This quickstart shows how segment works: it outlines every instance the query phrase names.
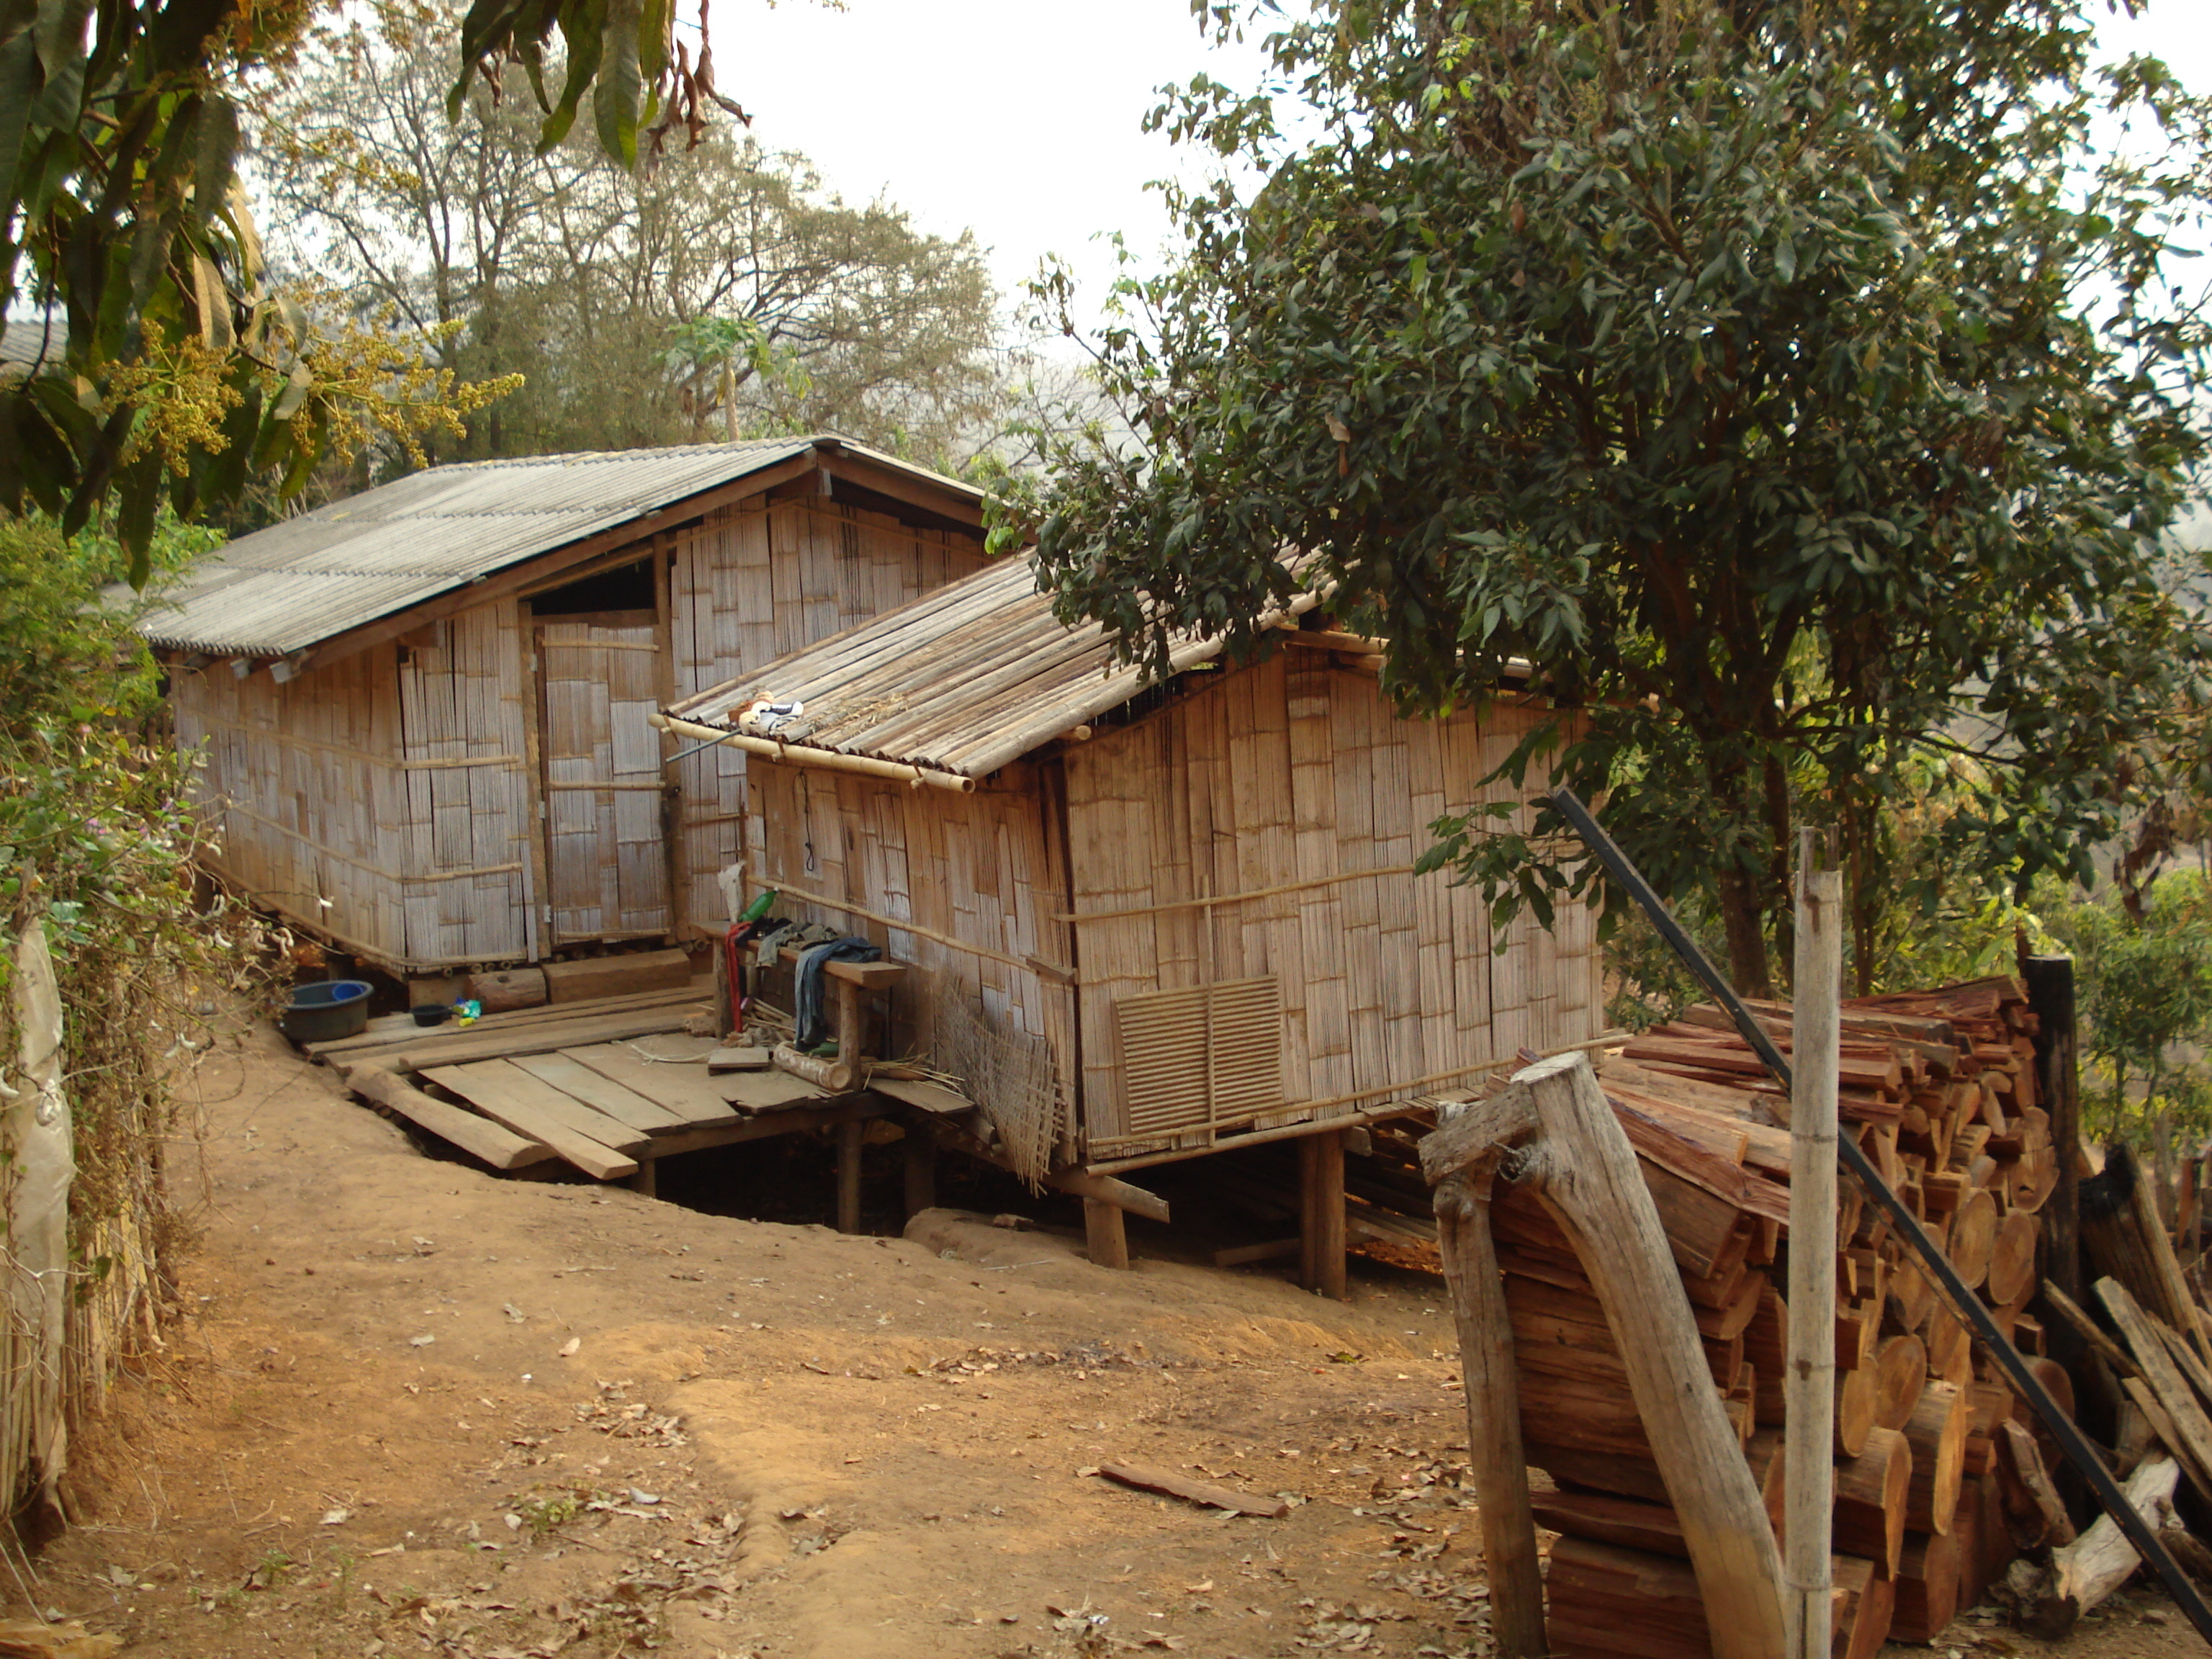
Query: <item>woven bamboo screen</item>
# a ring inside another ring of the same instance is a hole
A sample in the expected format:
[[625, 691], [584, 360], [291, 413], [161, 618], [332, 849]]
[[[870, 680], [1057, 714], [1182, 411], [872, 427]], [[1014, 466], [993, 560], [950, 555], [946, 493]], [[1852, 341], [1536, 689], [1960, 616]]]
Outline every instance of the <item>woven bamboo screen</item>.
[[1143, 1139], [1202, 1129], [1211, 1131], [1246, 1123], [1282, 1108], [1282, 1006], [1279, 983], [1272, 977], [1124, 997], [1113, 1006], [1129, 1136]]
[[[818, 500], [769, 502], [757, 497], [713, 518], [675, 541], [671, 611], [674, 697], [682, 698], [744, 677], [781, 656], [876, 616], [981, 568], [981, 541], [956, 532], [915, 529], [887, 516]], [[746, 810], [746, 757], [733, 747], [704, 749], [682, 763], [682, 855], [689, 916], [708, 920], [721, 913], [714, 876], [738, 855], [738, 834]]]
[[1333, 665], [1328, 653], [1293, 647], [1222, 678], [1129, 727], [1101, 734], [1067, 756], [1068, 831], [1075, 914], [1104, 916], [1075, 924], [1083, 980], [1080, 1012], [1084, 1148], [1091, 1155], [1208, 1144], [1212, 1127], [1166, 1119], [1127, 1075], [1118, 1010], [1152, 995], [1271, 979], [1281, 988], [1281, 1103], [1248, 1120], [1262, 1127], [1431, 1091], [1437, 1077], [1528, 1047], [1556, 1048], [1595, 1034], [1602, 1010], [1593, 916], [1565, 905], [1548, 933], [1525, 915], [1498, 939], [1478, 893], [1410, 872], [1437, 817], [1503, 793], [1477, 787], [1541, 714], [1509, 705], [1432, 722], [1397, 718], [1372, 678]]
[[1064, 977], [1048, 970], [1072, 961], [1069, 928], [1054, 918], [1060, 866], [1041, 797], [1032, 793], [983, 791], [967, 796], [755, 759], [749, 778], [748, 879], [781, 892], [777, 914], [823, 921], [869, 939], [914, 969], [893, 994], [896, 1017], [888, 1053], [927, 1054], [941, 1068], [970, 1080], [1024, 1176], [1035, 1179], [1065, 1157], [1072, 1129], [1067, 1085], [1073, 1073], [1074, 991]]

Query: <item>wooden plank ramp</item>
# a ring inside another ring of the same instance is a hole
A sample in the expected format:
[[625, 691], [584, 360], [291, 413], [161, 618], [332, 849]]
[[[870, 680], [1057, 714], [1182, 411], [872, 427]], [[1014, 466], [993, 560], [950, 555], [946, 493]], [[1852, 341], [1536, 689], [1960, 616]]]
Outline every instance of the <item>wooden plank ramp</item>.
[[509, 1170], [544, 1162], [556, 1156], [551, 1149], [532, 1137], [523, 1136], [460, 1107], [428, 1097], [381, 1066], [364, 1065], [349, 1069], [346, 1081], [351, 1091], [384, 1106], [498, 1170]]
[[656, 1137], [680, 1133], [693, 1127], [680, 1115], [587, 1067], [564, 1053], [515, 1057], [511, 1063], [568, 1096], [630, 1127]]
[[740, 1073], [709, 1078], [702, 1065], [651, 1060], [620, 1042], [562, 1049], [565, 1057], [659, 1105], [682, 1119], [686, 1128], [734, 1125], [743, 1115], [729, 1103], [722, 1090], [730, 1081], [755, 1075]]
[[[516, 1110], [568, 1127], [602, 1146], [624, 1155], [641, 1152], [651, 1144], [652, 1134], [623, 1122], [506, 1060], [492, 1060], [464, 1066], [430, 1067], [420, 1075], [468, 1100], [489, 1115], [498, 1117], [495, 1107]], [[537, 1135], [534, 1127], [521, 1131]]]
[[[514, 1067], [503, 1074], [492, 1068], [501, 1062], [487, 1062], [480, 1066], [437, 1067], [423, 1075], [467, 1099], [485, 1116], [548, 1146], [566, 1161], [599, 1180], [617, 1179], [637, 1173], [637, 1160], [571, 1126], [571, 1115], [590, 1110]], [[614, 1131], [626, 1136], [633, 1133], [594, 1113]]]

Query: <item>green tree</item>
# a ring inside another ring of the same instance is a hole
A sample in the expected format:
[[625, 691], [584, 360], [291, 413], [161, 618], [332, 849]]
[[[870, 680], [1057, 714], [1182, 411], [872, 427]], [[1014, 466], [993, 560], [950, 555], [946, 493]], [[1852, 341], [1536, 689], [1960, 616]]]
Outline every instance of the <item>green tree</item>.
[[2212, 1128], [2212, 1080], [2203, 1062], [2203, 1045], [2212, 1041], [2212, 890], [2198, 872], [2175, 872], [2134, 894], [2118, 889], [2072, 903], [2049, 903], [2041, 911], [2052, 933], [2077, 960], [2085, 1060], [2087, 1117], [2098, 1131], [2148, 1146], [2159, 1172], [2161, 1202], [2170, 1202], [2181, 1135], [2200, 1142]]
[[[203, 502], [235, 498], [257, 471], [296, 487], [324, 453], [380, 430], [404, 444], [479, 403], [373, 332], [324, 337], [299, 299], [264, 284], [258, 242], [235, 176], [248, 86], [291, 57], [316, 8], [313, 0], [0, 0], [0, 330], [13, 303], [24, 297], [66, 318], [65, 347], [32, 374], [0, 381], [0, 511], [20, 513], [27, 498], [76, 532], [112, 494], [135, 580], [145, 580], [151, 527], [165, 497], [188, 516]], [[589, 93], [600, 143], [628, 165], [681, 129], [696, 138], [714, 106], [742, 115], [714, 90], [711, 60], [675, 46], [673, 7], [575, 0], [479, 0], [467, 18], [454, 100], [477, 77], [494, 82], [509, 58], [523, 65], [547, 111], [541, 138], [556, 143]], [[557, 30], [568, 45], [567, 76], [556, 96], [543, 84], [544, 44]]]
[[[1569, 4], [1555, 0], [1345, 0], [1268, 37], [1297, 125], [1278, 121], [1273, 100], [1200, 81], [1172, 94], [1154, 123], [1258, 174], [1176, 195], [1186, 246], [1166, 275], [1121, 285], [1128, 317], [1097, 349], [1134, 441], [1061, 445], [1055, 482], [1007, 509], [1031, 528], [1063, 614], [1104, 621], [1131, 653], [1160, 662], [1175, 629], [1254, 643], [1255, 620], [1298, 580], [1329, 579], [1340, 617], [1394, 641], [1385, 684], [1411, 711], [1480, 702], [1517, 656], [1570, 713], [1539, 735], [1563, 780], [1605, 803], [1607, 825], [1663, 890], [1711, 905], [1740, 986], [1764, 993], [1787, 911], [1789, 825], [1802, 812], [1841, 827], [1863, 933], [1898, 895], [1892, 815], [1911, 762], [1956, 754], [1971, 779], [1942, 832], [2015, 882], [2051, 867], [2079, 872], [2130, 797], [2192, 759], [2168, 727], [2199, 696], [2199, 641], [2157, 582], [2158, 543], [2206, 439], [2191, 388], [2206, 341], [2167, 264], [2203, 209], [2205, 112], [2154, 62], [2094, 74], [2081, 0]], [[1576, 845], [1446, 819], [1438, 849], [1510, 909], [1599, 878]], [[2119, 118], [2154, 136], [2155, 164], [2094, 149], [2091, 121]], [[1216, 28], [1242, 27], [1241, 9], [1206, 7]]]

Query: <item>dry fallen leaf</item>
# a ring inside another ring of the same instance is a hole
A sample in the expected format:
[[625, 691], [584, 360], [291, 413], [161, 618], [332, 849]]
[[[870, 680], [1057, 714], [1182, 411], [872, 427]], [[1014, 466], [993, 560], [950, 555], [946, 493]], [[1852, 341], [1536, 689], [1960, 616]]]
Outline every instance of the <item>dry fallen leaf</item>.
[[580, 1337], [573, 1337], [558, 1350], [556, 1357], [566, 1358], [574, 1356], [580, 1348]]

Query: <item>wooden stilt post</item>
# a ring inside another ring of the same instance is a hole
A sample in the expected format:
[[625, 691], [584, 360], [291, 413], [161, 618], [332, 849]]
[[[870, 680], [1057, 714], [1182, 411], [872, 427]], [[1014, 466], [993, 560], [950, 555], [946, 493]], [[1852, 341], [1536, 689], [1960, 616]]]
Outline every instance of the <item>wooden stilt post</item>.
[[1625, 1133], [1605, 1099], [1586, 1055], [1577, 1053], [1529, 1066], [1514, 1079], [1532, 1104], [1540, 1133], [1515, 1178], [1538, 1196], [1572, 1245], [1603, 1306], [1641, 1419], [1682, 1529], [1706, 1614], [1714, 1659], [1768, 1659], [1786, 1650], [1780, 1589], [1781, 1564], [1770, 1520], [1718, 1395], [1659, 1217]]
[[1340, 1301], [1346, 1297], [1344, 1146], [1341, 1130], [1328, 1130], [1298, 1139], [1301, 1193], [1300, 1214], [1302, 1281], [1308, 1289]]
[[1470, 1470], [1477, 1499], [1485, 1568], [1489, 1580], [1492, 1627], [1500, 1659], [1543, 1659], [1549, 1650], [1545, 1626], [1542, 1580], [1524, 1459], [1512, 1331], [1491, 1230], [1489, 1199], [1498, 1160], [1494, 1154], [1438, 1185], [1434, 1194], [1442, 1261], [1456, 1321], [1468, 1430]]
[[861, 1165], [866, 1123], [855, 1118], [840, 1124], [837, 1130], [836, 1195], [836, 1230], [851, 1235], [860, 1231]]
[[933, 1136], [922, 1127], [916, 1125], [908, 1127], [903, 1147], [903, 1194], [905, 1216], [908, 1220], [922, 1211], [935, 1206], [937, 1145]]
[[635, 1174], [629, 1178], [629, 1183], [633, 1189], [649, 1198], [657, 1198], [657, 1161], [651, 1159], [640, 1159]]
[[834, 990], [835, 1028], [839, 1060], [857, 1064], [866, 1057], [866, 1018], [860, 986], [836, 976], [827, 976]]
[[1083, 1200], [1089, 1259], [1096, 1265], [1111, 1268], [1126, 1269], [1130, 1266], [1123, 1212], [1120, 1207], [1097, 1199], [1086, 1198]]
[[1819, 841], [1808, 831], [1800, 836], [1792, 1024], [1791, 1170], [1788, 1315], [1789, 1362], [1783, 1377], [1785, 1427], [1784, 1614], [1790, 1659], [1827, 1659], [1832, 1640], [1834, 1380], [1837, 1267], [1838, 1134], [1843, 885], [1840, 870], [1815, 868]]

